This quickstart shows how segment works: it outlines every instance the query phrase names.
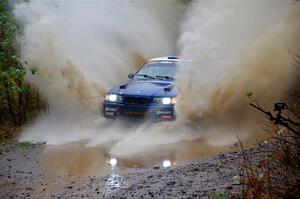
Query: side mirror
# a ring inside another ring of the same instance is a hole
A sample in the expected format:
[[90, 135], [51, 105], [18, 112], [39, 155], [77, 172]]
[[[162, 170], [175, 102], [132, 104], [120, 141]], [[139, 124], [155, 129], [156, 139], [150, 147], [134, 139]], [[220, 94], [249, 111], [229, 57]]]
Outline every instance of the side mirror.
[[135, 75], [135, 73], [129, 73], [128, 76], [129, 79], [133, 79], [133, 78]]

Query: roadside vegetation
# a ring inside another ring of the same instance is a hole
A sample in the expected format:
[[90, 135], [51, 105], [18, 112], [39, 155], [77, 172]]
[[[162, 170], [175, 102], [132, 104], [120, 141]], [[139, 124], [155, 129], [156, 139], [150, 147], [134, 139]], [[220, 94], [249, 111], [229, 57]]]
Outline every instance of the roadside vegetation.
[[24, 67], [26, 63], [23, 63], [20, 59], [20, 47], [17, 41], [17, 35], [21, 33], [22, 29], [21, 25], [17, 22], [12, 13], [12, 8], [10, 4], [11, 0], [1, 0], [0, 5], [0, 142], [6, 142], [11, 141], [20, 130], [21, 126], [38, 114], [41, 109], [44, 109], [45, 104], [41, 99], [39, 93], [31, 86], [26, 82], [25, 77], [27, 73], [35, 74], [39, 71], [34, 67]]
[[7, 144], [9, 143], [0, 143], [0, 149], [3, 148], [11, 147], [13, 146], [23, 148], [28, 148], [33, 146], [34, 145], [33, 143], [28, 141], [24, 141], [24, 142], [13, 143]]
[[[283, 110], [274, 109], [276, 113], [269, 112], [260, 107], [258, 101], [252, 100], [251, 97], [253, 93], [250, 92], [246, 94], [254, 105], [266, 116], [267, 124], [264, 128], [270, 135], [270, 139], [265, 141], [266, 149], [263, 149], [266, 157], [258, 162], [254, 161], [244, 148], [242, 143], [240, 143], [244, 158], [243, 183], [244, 187], [243, 192], [243, 198], [252, 198], [257, 199], [272, 198], [276, 199], [283, 198], [299, 198], [300, 194], [300, 103], [300, 88], [297, 87], [288, 92], [287, 106], [282, 106]], [[298, 86], [300, 82], [300, 48], [299, 51], [292, 54], [295, 66], [299, 71]]]
[[243, 180], [244, 188], [243, 197], [246, 198], [291, 198], [297, 198], [300, 194], [300, 172], [299, 135], [297, 135], [284, 128], [274, 127], [274, 131], [272, 133], [274, 137], [266, 143], [268, 146], [264, 153], [266, 154], [266, 158], [258, 162], [253, 162], [251, 159], [251, 154], [248, 154], [244, 149], [244, 176]]

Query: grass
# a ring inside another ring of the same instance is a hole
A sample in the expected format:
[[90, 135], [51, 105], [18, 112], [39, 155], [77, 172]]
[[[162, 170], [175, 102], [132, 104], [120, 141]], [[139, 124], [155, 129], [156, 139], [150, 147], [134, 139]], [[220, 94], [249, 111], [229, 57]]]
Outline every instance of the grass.
[[0, 148], [3, 148], [10, 147], [14, 146], [22, 148], [27, 148], [32, 146], [33, 144], [34, 143], [27, 141], [23, 141], [25, 142], [10, 143], [6, 143], [0, 142]]
[[229, 194], [221, 192], [217, 192], [213, 191], [214, 192], [210, 192], [210, 199], [230, 199], [231, 198]]
[[17, 146], [23, 148], [25, 148], [30, 147], [34, 144], [28, 141], [23, 141], [25, 142], [20, 142], [15, 144], [15, 146]]

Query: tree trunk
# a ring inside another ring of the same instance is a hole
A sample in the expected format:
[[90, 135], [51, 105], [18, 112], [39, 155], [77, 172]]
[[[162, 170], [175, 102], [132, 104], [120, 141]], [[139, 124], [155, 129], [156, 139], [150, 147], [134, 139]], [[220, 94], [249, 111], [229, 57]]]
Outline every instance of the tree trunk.
[[6, 86], [5, 88], [6, 96], [8, 104], [9, 109], [9, 113], [12, 121], [15, 127], [17, 125], [18, 123], [15, 116], [13, 108], [13, 103], [9, 92]]

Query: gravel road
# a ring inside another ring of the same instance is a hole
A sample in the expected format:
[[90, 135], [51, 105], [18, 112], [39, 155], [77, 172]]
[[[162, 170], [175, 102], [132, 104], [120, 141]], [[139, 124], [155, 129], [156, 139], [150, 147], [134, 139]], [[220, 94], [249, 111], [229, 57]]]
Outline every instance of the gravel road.
[[[39, 163], [43, 154], [45, 148], [45, 144], [35, 144], [29, 147], [7, 146], [0, 148], [0, 198], [104, 198], [213, 198], [214, 195], [222, 195], [223, 197], [230, 194], [232, 198], [240, 198], [242, 189], [241, 181], [243, 160], [241, 152], [219, 153], [213, 156], [207, 157], [185, 162], [165, 168], [157, 166], [146, 169], [133, 169], [121, 174], [116, 173], [102, 177], [98, 176], [75, 177], [70, 175], [64, 175], [48, 170]], [[259, 144], [246, 151], [252, 154], [251, 161], [257, 161], [264, 156], [261, 149], [263, 144]]]

